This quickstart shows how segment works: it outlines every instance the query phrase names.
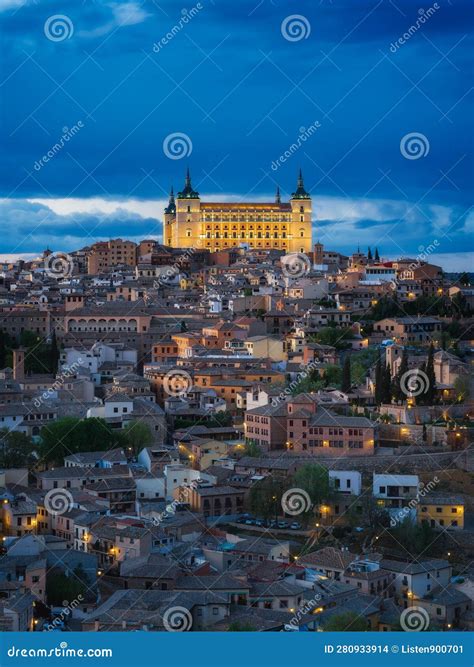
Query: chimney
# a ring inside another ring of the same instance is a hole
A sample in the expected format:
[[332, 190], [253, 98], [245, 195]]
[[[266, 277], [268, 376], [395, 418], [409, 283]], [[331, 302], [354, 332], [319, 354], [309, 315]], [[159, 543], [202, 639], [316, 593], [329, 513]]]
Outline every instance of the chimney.
[[24, 380], [25, 376], [25, 355], [26, 349], [21, 347], [17, 349], [13, 349], [13, 379], [20, 382]]

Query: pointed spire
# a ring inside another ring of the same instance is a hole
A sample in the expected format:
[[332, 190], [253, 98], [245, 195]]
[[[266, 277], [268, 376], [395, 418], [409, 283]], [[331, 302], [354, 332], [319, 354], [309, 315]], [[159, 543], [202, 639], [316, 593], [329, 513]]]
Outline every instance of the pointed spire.
[[182, 191], [177, 194], [177, 198], [184, 198], [199, 199], [199, 193], [193, 190], [190, 173], [189, 166], [186, 171], [185, 185]]
[[171, 188], [169, 197], [169, 201], [168, 205], [165, 209], [165, 213], [175, 213], [176, 209], [175, 203], [174, 190], [172, 185]]
[[280, 189], [278, 185], [277, 187], [275, 201], [275, 203], [280, 204], [281, 204], [281, 202]]
[[292, 199], [310, 199], [310, 195], [306, 191], [304, 187], [304, 182], [303, 177], [302, 170], [300, 167], [297, 182], [297, 187], [296, 191], [292, 195]]

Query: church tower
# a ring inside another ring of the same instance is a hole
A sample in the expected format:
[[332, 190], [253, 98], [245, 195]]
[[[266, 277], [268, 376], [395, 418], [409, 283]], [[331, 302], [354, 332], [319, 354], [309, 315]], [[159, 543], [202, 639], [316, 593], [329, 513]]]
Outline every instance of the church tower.
[[185, 248], [196, 247], [202, 247], [201, 212], [201, 206], [199, 193], [193, 189], [189, 169], [187, 169], [184, 188], [176, 195], [176, 214], [175, 231], [172, 244], [175, 247]]
[[176, 218], [176, 207], [173, 187], [171, 187], [168, 206], [164, 210], [164, 218], [163, 241], [165, 246], [173, 246], [173, 229], [175, 224]]
[[290, 200], [291, 210], [291, 231], [289, 245], [289, 252], [302, 253], [307, 253], [312, 251], [312, 204], [310, 195], [305, 190], [302, 172], [300, 168], [297, 184], [297, 187]]

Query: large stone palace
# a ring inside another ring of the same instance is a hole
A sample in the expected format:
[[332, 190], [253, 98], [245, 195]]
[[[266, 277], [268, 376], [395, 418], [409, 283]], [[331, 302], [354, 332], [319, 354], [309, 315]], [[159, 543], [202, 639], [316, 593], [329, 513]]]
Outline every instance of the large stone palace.
[[275, 248], [290, 252], [310, 252], [312, 248], [312, 204], [310, 195], [305, 191], [301, 169], [297, 182], [297, 186], [288, 203], [282, 202], [278, 187], [274, 202], [239, 203], [205, 202], [201, 201], [199, 193], [193, 189], [188, 169], [183, 190], [174, 195], [172, 189], [164, 217], [164, 244], [172, 247], [208, 249], [213, 252], [246, 244], [253, 249], [264, 249]]

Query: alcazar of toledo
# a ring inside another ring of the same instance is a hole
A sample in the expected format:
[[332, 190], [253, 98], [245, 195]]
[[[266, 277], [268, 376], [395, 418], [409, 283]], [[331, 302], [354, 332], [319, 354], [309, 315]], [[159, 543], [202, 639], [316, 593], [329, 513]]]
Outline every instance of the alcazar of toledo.
[[164, 243], [169, 246], [180, 248], [197, 248], [208, 249], [213, 252], [245, 244], [252, 249], [280, 249], [288, 253], [295, 252], [309, 253], [312, 248], [312, 204], [310, 195], [305, 190], [301, 170], [298, 177], [296, 190], [292, 195], [288, 203], [282, 202], [278, 188], [273, 202], [241, 203], [202, 202], [198, 193], [193, 189], [188, 169], [183, 190], [174, 195], [172, 190], [164, 218]]

